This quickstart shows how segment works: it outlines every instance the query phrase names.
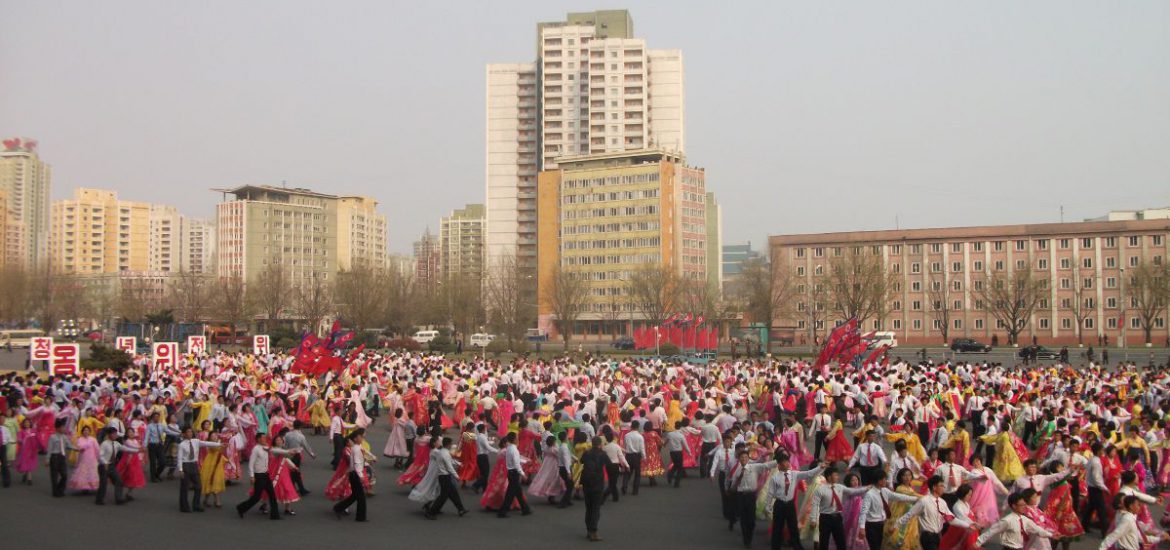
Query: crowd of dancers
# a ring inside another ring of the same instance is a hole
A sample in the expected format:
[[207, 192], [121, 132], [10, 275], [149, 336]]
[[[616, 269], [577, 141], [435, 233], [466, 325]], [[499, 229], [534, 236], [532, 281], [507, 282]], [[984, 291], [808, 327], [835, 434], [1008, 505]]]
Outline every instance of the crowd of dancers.
[[[1170, 487], [1170, 447], [1165, 446], [1170, 398], [1170, 369], [1120, 364], [1002, 366], [984, 363], [912, 363], [895, 359], [867, 365], [814, 365], [798, 360], [724, 360], [693, 364], [595, 356], [502, 362], [411, 353], [363, 353], [341, 370], [318, 378], [295, 372], [291, 355], [218, 354], [185, 357], [177, 367], [129, 370], [54, 377], [30, 372], [0, 376], [0, 433], [3, 485], [38, 483], [47, 469], [49, 495], [93, 494], [96, 504], [124, 505], [143, 485], [178, 479], [178, 509], [189, 514], [221, 507], [226, 487], [237, 483], [251, 488], [236, 509], [241, 518], [256, 505], [273, 520], [297, 515], [297, 502], [311, 494], [300, 472], [306, 460], [330, 459], [334, 473], [322, 491], [338, 516], [363, 521], [379, 480], [410, 488], [408, 498], [422, 506], [422, 517], [435, 521], [449, 503], [458, 518], [468, 513], [468, 492], [499, 517], [531, 514], [530, 497], [562, 509], [583, 504], [588, 540], [598, 540], [601, 504], [633, 499], [647, 486], [678, 488], [688, 476], [711, 484], [712, 510], [750, 547], [758, 530], [770, 531], [770, 547], [864, 550], [973, 549], [998, 544], [1010, 549], [1063, 549], [1096, 530], [1102, 548], [1136, 550], [1154, 547], [1168, 537], [1152, 513], [1161, 507], [1160, 488]], [[388, 434], [384, 448], [372, 448], [366, 436], [376, 429]], [[314, 449], [309, 436], [326, 436], [328, 448]]]

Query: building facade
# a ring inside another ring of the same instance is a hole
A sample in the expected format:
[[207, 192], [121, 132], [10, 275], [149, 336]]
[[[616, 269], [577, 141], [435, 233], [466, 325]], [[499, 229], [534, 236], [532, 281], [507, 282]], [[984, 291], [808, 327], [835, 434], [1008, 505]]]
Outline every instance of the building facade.
[[337, 231], [338, 269], [347, 270], [359, 265], [378, 268], [384, 268], [387, 260], [387, 222], [385, 216], [377, 212], [378, 201], [368, 197], [348, 196], [338, 198]]
[[285, 268], [293, 285], [315, 278], [332, 281], [338, 269], [337, 228], [338, 198], [304, 189], [293, 189], [264, 186], [243, 186], [238, 188], [221, 190], [225, 200], [217, 205], [216, 222], [216, 271], [219, 277], [240, 277], [250, 284], [269, 265], [274, 263]]
[[555, 169], [561, 157], [624, 152], [628, 150], [663, 149], [679, 155], [685, 153], [683, 61], [679, 50], [647, 50], [644, 40], [634, 36], [632, 19], [625, 9], [569, 14], [564, 21], [537, 24], [536, 63], [492, 64], [487, 67], [486, 244], [488, 266], [498, 265], [503, 257], [514, 256], [521, 267], [536, 267], [537, 172]]
[[441, 281], [441, 248], [439, 240], [428, 228], [420, 238], [412, 244], [415, 282], [424, 290], [433, 291]]
[[722, 250], [722, 210], [713, 192], [706, 192], [706, 232], [708, 285], [722, 293], [724, 284], [723, 271], [720, 267]]
[[752, 249], [751, 242], [743, 244], [737, 244], [723, 245], [721, 249], [720, 270], [722, 274], [725, 290], [734, 291], [742, 274], [744, 263], [750, 260], [760, 258], [760, 253]]
[[[626, 332], [630, 323], [642, 317], [629, 299], [625, 283], [633, 272], [647, 265], [661, 265], [677, 271], [681, 277], [697, 281], [708, 281], [707, 193], [704, 170], [688, 167], [682, 156], [672, 152], [653, 150], [560, 158], [557, 169], [541, 172], [539, 179], [540, 224], [537, 280], [539, 289], [550, 288], [557, 266], [579, 273], [589, 282], [590, 302], [576, 334], [601, 337]], [[555, 335], [554, 314], [543, 289], [538, 294], [539, 329]]]
[[149, 214], [149, 223], [150, 231], [148, 247], [149, 251], [149, 271], [167, 273], [180, 271], [181, 261], [181, 242], [182, 217], [174, 206], [151, 204]]
[[51, 167], [41, 160], [37, 152], [37, 141], [25, 138], [3, 139], [0, 151], [0, 190], [4, 191], [7, 208], [5, 224], [3, 228], [4, 249], [7, 265], [20, 267], [27, 270], [40, 268], [47, 261], [50, 236], [50, 209]]
[[151, 205], [147, 203], [119, 200], [115, 191], [77, 188], [72, 199], [54, 201], [51, 206], [51, 233], [48, 259], [51, 272], [65, 274], [113, 273], [127, 271], [141, 272], [149, 270], [151, 265]]
[[[800, 295], [794, 315], [775, 321], [781, 336], [805, 343], [814, 332], [822, 337], [835, 320], [831, 313], [809, 314], [818, 306], [811, 296], [834, 257], [853, 252], [880, 256], [883, 267], [895, 280], [886, 318], [871, 320], [864, 329], [894, 331], [900, 343], [942, 345], [942, 327], [945, 318], [948, 339], [970, 337], [989, 343], [993, 338], [1006, 345], [1008, 333], [988, 310], [978, 289], [992, 276], [1031, 270], [1034, 279], [1042, 281], [1043, 294], [1019, 339], [1022, 343], [1035, 339], [1043, 345], [1119, 343], [1124, 331], [1124, 342], [1133, 345], [1145, 340], [1138, 317], [1125, 311], [1133, 305], [1124, 287], [1131, 282], [1134, 268], [1143, 264], [1164, 264], [1170, 251], [1170, 220], [1141, 220], [1133, 221], [1107, 221], [773, 236], [769, 240], [771, 262], [796, 278]], [[1163, 346], [1170, 334], [1164, 314], [1154, 322], [1153, 340]]]
[[444, 277], [456, 276], [482, 280], [485, 274], [484, 267], [485, 248], [484, 243], [485, 210], [483, 204], [470, 204], [441, 219], [439, 236], [440, 248], [440, 271]]
[[216, 228], [214, 220], [182, 217], [179, 241], [179, 270], [189, 273], [203, 275], [216, 275]]

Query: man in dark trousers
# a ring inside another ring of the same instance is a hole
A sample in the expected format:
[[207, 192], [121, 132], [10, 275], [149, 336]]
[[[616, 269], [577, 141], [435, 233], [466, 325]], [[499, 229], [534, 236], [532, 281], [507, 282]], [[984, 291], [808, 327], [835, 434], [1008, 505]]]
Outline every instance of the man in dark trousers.
[[68, 478], [67, 457], [69, 451], [76, 450], [69, 433], [65, 418], [58, 418], [55, 422], [56, 432], [50, 437], [48, 447], [51, 485], [53, 497], [64, 497]]
[[455, 505], [459, 516], [465, 515], [468, 510], [464, 507], [459, 493], [455, 483], [458, 471], [458, 462], [453, 459], [450, 451], [454, 441], [449, 437], [444, 437], [440, 448], [431, 452], [430, 459], [436, 466], [438, 474], [437, 478], [440, 491], [439, 495], [428, 507], [425, 511], [425, 517], [429, 520], [437, 519], [437, 515], [449, 499]]
[[623, 451], [629, 467], [623, 476], [621, 492], [626, 493], [632, 478], [633, 484], [632, 495], [637, 495], [640, 486], [642, 461], [646, 453], [644, 439], [640, 431], [640, 423], [631, 422], [631, 428], [623, 440]]
[[587, 530], [588, 541], [602, 541], [598, 534], [598, 526], [600, 519], [600, 511], [604, 499], [606, 484], [605, 480], [606, 470], [612, 463], [607, 454], [602, 450], [603, 442], [601, 437], [593, 437], [592, 442], [592, 448], [585, 452], [581, 458], [582, 471], [581, 480], [586, 509], [585, 521]]
[[498, 453], [499, 449], [495, 448], [492, 444], [486, 432], [486, 426], [482, 422], [475, 425], [476, 433], [476, 445], [477, 453], [475, 459], [477, 463], [478, 477], [472, 488], [477, 492], [483, 491], [486, 488], [491, 470], [489, 453]]
[[505, 445], [500, 460], [505, 460], [507, 472], [507, 486], [503, 502], [497, 514], [499, 518], [506, 518], [513, 503], [518, 501], [524, 516], [530, 515], [531, 511], [523, 494], [522, 481], [524, 476], [522, 466], [526, 461], [520, 453], [516, 445], [516, 433], [508, 433], [504, 440]]
[[356, 503], [356, 512], [355, 521], [360, 522], [368, 521], [366, 515], [366, 497], [365, 488], [362, 480], [364, 475], [365, 459], [361, 446], [364, 439], [364, 429], [359, 428], [351, 432], [346, 439], [347, 446], [345, 451], [349, 462], [347, 477], [351, 493], [346, 499], [340, 501], [334, 505], [333, 510], [338, 519], [347, 514], [350, 506]]
[[252, 486], [252, 493], [250, 498], [240, 503], [237, 507], [237, 512], [240, 518], [266, 495], [267, 498], [269, 516], [271, 520], [278, 520], [282, 519], [276, 498], [272, 479], [268, 468], [270, 454], [285, 455], [293, 454], [286, 450], [271, 447], [269, 438], [267, 434], [258, 434], [257, 439], [257, 445], [253, 448], [249, 461], [249, 470]]
[[[193, 511], [203, 512], [202, 501], [202, 486], [198, 461], [200, 448], [206, 447], [213, 448], [222, 446], [219, 442], [198, 440], [193, 437], [193, 431], [191, 427], [187, 427], [181, 433], [182, 440], [179, 444], [177, 454], [177, 462], [180, 472], [180, 511], [186, 513]], [[189, 491], [193, 491], [191, 499], [188, 503], [187, 496]]]

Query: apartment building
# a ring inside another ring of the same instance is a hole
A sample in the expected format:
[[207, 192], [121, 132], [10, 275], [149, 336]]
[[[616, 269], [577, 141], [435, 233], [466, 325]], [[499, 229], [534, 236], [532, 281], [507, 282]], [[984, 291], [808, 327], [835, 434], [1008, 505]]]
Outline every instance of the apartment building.
[[49, 253], [49, 265], [53, 273], [72, 274], [112, 273], [127, 271], [143, 272], [151, 269], [151, 220], [152, 204], [120, 200], [115, 191], [77, 188], [72, 199], [54, 201], [51, 205], [51, 231]]
[[385, 216], [377, 212], [378, 202], [372, 198], [356, 196], [338, 197], [337, 231], [338, 269], [347, 270], [359, 265], [381, 268], [387, 264], [387, 222]]
[[448, 216], [441, 219], [439, 236], [440, 254], [440, 271], [444, 277], [460, 276], [482, 281], [485, 274], [484, 267], [484, 231], [485, 219], [484, 204], [468, 204], [464, 208], [455, 210]]
[[679, 50], [649, 50], [644, 40], [634, 36], [633, 22], [627, 10], [569, 13], [565, 20], [537, 24], [536, 63], [491, 64], [487, 67], [486, 242], [488, 266], [497, 265], [503, 257], [514, 256], [522, 267], [535, 267], [537, 223], [536, 178], [539, 171], [556, 169], [561, 157], [616, 153], [632, 150], [661, 149], [680, 155], [685, 153], [683, 59]]
[[[647, 265], [662, 265], [677, 271], [681, 277], [707, 282], [709, 266], [706, 181], [704, 170], [687, 166], [682, 155], [666, 150], [643, 150], [560, 158], [557, 169], [542, 171], [539, 177], [539, 265], [537, 277], [539, 289], [549, 288], [558, 265], [583, 275], [589, 282], [591, 301], [576, 334], [599, 337], [627, 331], [629, 323], [642, 317], [628, 297], [625, 284], [631, 273]], [[552, 309], [543, 290], [538, 293], [539, 328], [555, 335]]]
[[38, 143], [33, 139], [15, 137], [0, 141], [0, 190], [4, 193], [7, 206], [6, 223], [2, 228], [6, 263], [28, 269], [40, 268], [48, 258], [48, 251], [50, 236], [50, 207], [51, 167], [40, 159], [37, 150]]
[[[828, 270], [833, 257], [855, 252], [877, 255], [896, 282], [885, 319], [873, 319], [865, 329], [894, 331], [900, 343], [941, 345], [944, 317], [949, 338], [967, 337], [1007, 343], [1007, 331], [991, 314], [976, 289], [992, 274], [1010, 274], [1022, 270], [1032, 270], [1033, 279], [1044, 280], [1044, 293], [1020, 338], [1029, 343], [1034, 336], [1042, 345], [1097, 344], [1107, 338], [1115, 345], [1123, 335], [1127, 344], [1144, 340], [1139, 317], [1125, 314], [1132, 301], [1124, 290], [1138, 264], [1163, 264], [1170, 252], [1170, 219], [1103, 221], [771, 236], [769, 242], [772, 263], [796, 276], [802, 293], [793, 316], [777, 320], [779, 337], [806, 342], [813, 332], [823, 335], [835, 319], [830, 315], [810, 327], [808, 311], [817, 306], [810, 297], [818, 278]], [[1154, 340], [1163, 346], [1170, 335], [1164, 315], [1155, 321]]]
[[183, 218], [174, 206], [151, 204], [149, 212], [149, 225], [150, 229], [149, 244], [149, 271], [166, 273], [179, 272], [181, 265], [181, 249], [180, 244]]
[[215, 222], [211, 220], [183, 217], [181, 223], [179, 242], [179, 269], [189, 273], [205, 275], [216, 275], [216, 231]]

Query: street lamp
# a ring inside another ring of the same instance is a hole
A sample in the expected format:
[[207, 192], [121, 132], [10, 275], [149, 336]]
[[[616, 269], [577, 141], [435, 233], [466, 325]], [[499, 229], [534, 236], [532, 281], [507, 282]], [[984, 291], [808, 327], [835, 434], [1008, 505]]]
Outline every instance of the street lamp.
[[1120, 300], [1121, 304], [1120, 309], [1120, 332], [1118, 341], [1119, 345], [1124, 350], [1124, 360], [1128, 361], [1128, 354], [1126, 348], [1126, 302], [1125, 285], [1126, 281], [1125, 272], [1125, 268], [1123, 265], [1120, 269]]

